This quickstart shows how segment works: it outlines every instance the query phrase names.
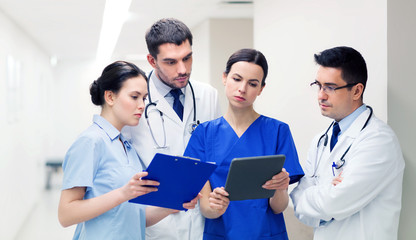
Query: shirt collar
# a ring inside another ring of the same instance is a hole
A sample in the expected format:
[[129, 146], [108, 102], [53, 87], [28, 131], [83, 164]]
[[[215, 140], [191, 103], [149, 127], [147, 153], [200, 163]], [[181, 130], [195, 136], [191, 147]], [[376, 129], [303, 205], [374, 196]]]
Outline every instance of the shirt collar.
[[[151, 78], [156, 88], [160, 94], [160, 95], [165, 97], [169, 94], [172, 89], [172, 88], [162, 82], [163, 81], [159, 79], [155, 71], [153, 69], [151, 76]], [[185, 89], [181, 88], [182, 93], [184, 94], [184, 90]]]
[[97, 125], [102, 129], [104, 130], [104, 131], [111, 140], [113, 141], [119, 138], [120, 134], [120, 132], [110, 123], [109, 123], [106, 119], [99, 115], [94, 115], [93, 118], [93, 122]]
[[358, 116], [366, 110], [367, 106], [364, 104], [362, 105], [349, 115], [340, 121], [339, 124], [341, 130], [341, 134], [346, 131], [357, 118]]

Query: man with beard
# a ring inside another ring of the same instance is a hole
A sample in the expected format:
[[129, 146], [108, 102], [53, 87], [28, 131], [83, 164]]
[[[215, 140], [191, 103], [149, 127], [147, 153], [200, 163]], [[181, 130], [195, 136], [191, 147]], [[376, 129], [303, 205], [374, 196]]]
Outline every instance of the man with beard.
[[[209, 85], [190, 80], [192, 65], [192, 35], [188, 27], [182, 22], [176, 19], [161, 19], [152, 25], [145, 37], [149, 53], [146, 58], [154, 70], [149, 74], [148, 91], [145, 113], [146, 121], [141, 121], [137, 127], [127, 127], [123, 129], [123, 133], [131, 141], [146, 168], [156, 153], [161, 153], [173, 155], [183, 155], [185, 149], [194, 128], [200, 123], [217, 118], [220, 114], [217, 91]], [[186, 212], [182, 211], [171, 215], [155, 225], [146, 229], [146, 239], [163, 239], [188, 240], [202, 239], [204, 224], [204, 219], [200, 214], [198, 205], [195, 209]]]

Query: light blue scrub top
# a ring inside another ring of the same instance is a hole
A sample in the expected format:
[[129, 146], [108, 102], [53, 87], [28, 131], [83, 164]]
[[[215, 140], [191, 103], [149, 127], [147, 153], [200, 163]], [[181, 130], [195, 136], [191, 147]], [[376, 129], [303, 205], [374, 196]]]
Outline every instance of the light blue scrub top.
[[[67, 152], [63, 165], [64, 174], [62, 190], [69, 189], [75, 187], [86, 187], [86, 191], [84, 199], [89, 199], [102, 195], [125, 185], [135, 173], [142, 171], [142, 166], [139, 158], [135, 150], [123, 137], [117, 129], [106, 120], [98, 115], [94, 115], [93, 120], [93, 124], [80, 135]], [[145, 239], [145, 206], [138, 204], [125, 202], [99, 216], [88, 221], [78, 224], [73, 239], [136, 239]], [[126, 150], [125, 151], [119, 139], [123, 140]]]

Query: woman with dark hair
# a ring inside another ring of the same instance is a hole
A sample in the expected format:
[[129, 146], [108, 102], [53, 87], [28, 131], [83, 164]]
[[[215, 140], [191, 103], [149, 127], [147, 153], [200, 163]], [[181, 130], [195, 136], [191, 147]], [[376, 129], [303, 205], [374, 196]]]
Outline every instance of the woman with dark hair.
[[[63, 163], [64, 177], [58, 213], [60, 223], [65, 227], [78, 223], [73, 239], [145, 239], [145, 226], [153, 225], [166, 216], [177, 211], [176, 210], [145, 206], [126, 202], [131, 199], [157, 190], [158, 182], [141, 179], [149, 174], [143, 171], [142, 164], [136, 152], [124, 138], [120, 131], [126, 125], [133, 126], [138, 124], [144, 109], [144, 101], [147, 95], [147, 79], [143, 71], [133, 64], [122, 61], [117, 61], [107, 66], [103, 71], [101, 76], [90, 85], [91, 100], [96, 105], [101, 106], [101, 114], [94, 116], [92, 125], [80, 135], [67, 152]], [[189, 209], [194, 208], [197, 201], [197, 197], [188, 203], [184, 203], [184, 207]]]
[[[223, 83], [225, 87], [225, 92], [229, 102], [228, 109], [224, 116], [212, 121], [206, 122], [198, 126], [192, 136], [184, 154], [186, 156], [195, 157], [207, 162], [215, 162], [218, 166], [201, 192], [203, 196], [200, 200], [201, 213], [206, 217], [204, 233], [204, 239], [288, 239], [282, 212], [288, 206], [288, 185], [297, 182], [303, 175], [303, 171], [299, 163], [296, 150], [289, 127], [286, 123], [259, 114], [253, 109], [253, 104], [264, 88], [268, 70], [267, 60], [262, 53], [253, 49], [242, 49], [232, 54], [228, 61], [223, 76]], [[270, 199], [258, 199], [229, 202], [224, 186], [232, 159], [239, 157], [248, 157], [269, 155], [284, 154], [286, 158], [283, 171], [275, 176], [264, 184], [263, 188], [276, 191]]]

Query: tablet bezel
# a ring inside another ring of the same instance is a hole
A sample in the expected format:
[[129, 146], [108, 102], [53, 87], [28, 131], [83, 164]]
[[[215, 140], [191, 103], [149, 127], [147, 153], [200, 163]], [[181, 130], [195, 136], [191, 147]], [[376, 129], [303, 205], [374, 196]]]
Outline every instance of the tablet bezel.
[[234, 201], [252, 199], [270, 198], [274, 194], [274, 190], [270, 190], [262, 188], [262, 185], [269, 180], [275, 175], [281, 172], [285, 161], [285, 155], [279, 154], [281, 155], [275, 155], [235, 158], [231, 162], [225, 186], [225, 190], [229, 193], [229, 197], [230, 201]]

